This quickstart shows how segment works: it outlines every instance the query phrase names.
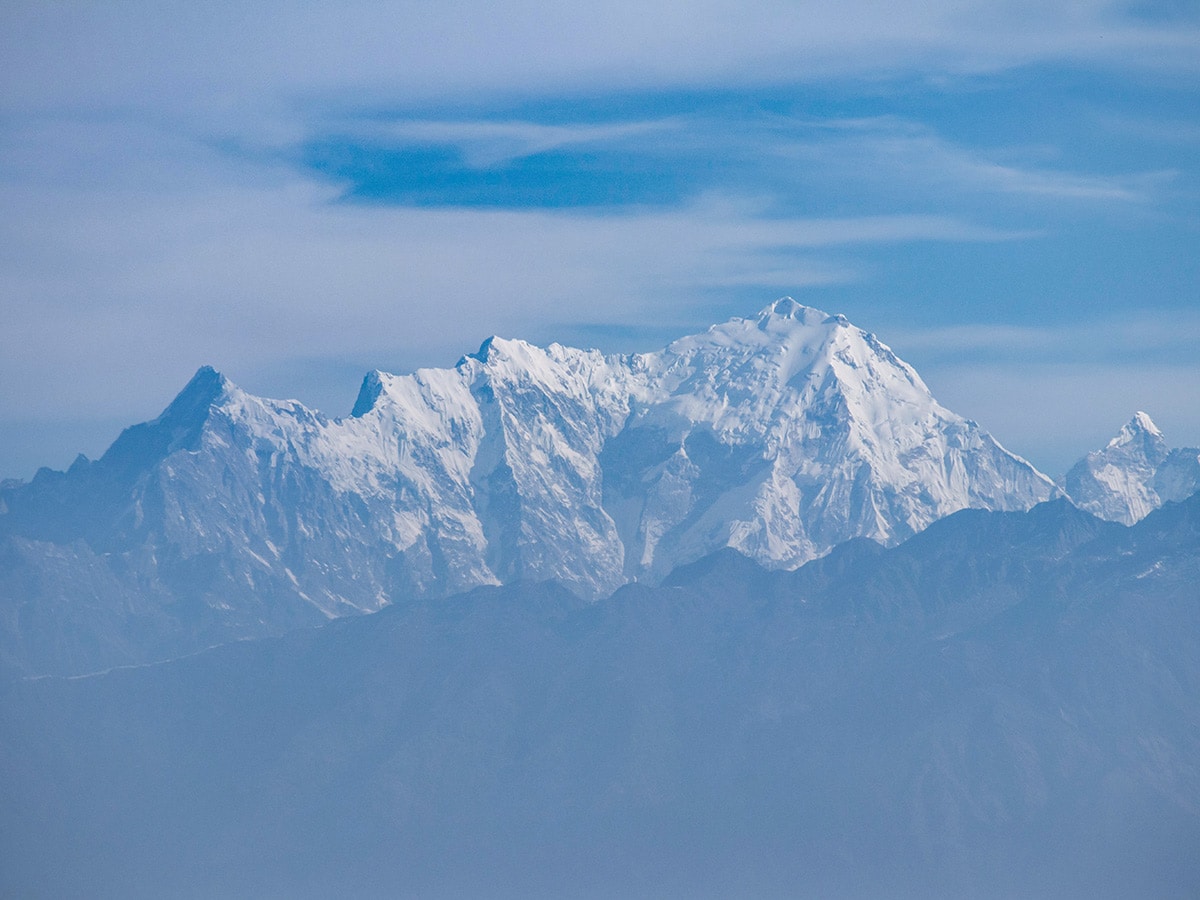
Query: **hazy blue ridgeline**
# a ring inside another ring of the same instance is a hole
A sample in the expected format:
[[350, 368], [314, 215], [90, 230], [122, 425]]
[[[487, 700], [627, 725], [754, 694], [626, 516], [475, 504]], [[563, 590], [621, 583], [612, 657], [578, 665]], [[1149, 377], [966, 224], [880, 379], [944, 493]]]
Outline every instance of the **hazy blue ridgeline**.
[[516, 585], [405, 606], [276, 639], [228, 645], [187, 659], [76, 680], [45, 679], [5, 684], [0, 725], [4, 893], [103, 896], [438, 896], [1194, 896], [1200, 885], [1200, 602], [1200, 497], [1156, 511], [1132, 529], [1102, 522], [1059, 501], [1022, 514], [963, 511], [889, 551], [861, 540], [793, 573], [769, 573], [727, 551], [678, 572], [662, 587], [631, 586], [590, 607], [555, 586]]

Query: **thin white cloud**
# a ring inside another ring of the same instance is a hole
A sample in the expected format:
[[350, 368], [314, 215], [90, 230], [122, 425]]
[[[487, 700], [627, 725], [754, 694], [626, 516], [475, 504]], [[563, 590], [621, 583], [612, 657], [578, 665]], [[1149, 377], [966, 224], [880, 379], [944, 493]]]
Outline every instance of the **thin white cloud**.
[[[969, 214], [773, 218], [745, 196], [706, 197], [679, 210], [622, 210], [617, 216], [541, 211], [357, 208], [333, 203], [333, 193], [288, 169], [213, 151], [208, 138], [266, 150], [295, 146], [312, 135], [313, 123], [342, 121], [348, 110], [425, 110], [407, 139], [454, 141], [474, 166], [554, 148], [646, 141], [675, 134], [672, 120], [599, 126], [436, 121], [445, 103], [473, 109], [519, 98], [593, 96], [615, 92], [795, 85], [818, 79], [946, 78], [1045, 62], [1192, 78], [1200, 68], [1200, 33], [1195, 22], [1140, 22], [1116, 2], [996, 2], [847, 0], [838, 4], [765, 0], [591, 4], [552, 2], [141, 3], [82, 4], [16, 0], [0, 8], [0, 112], [6, 117], [0, 139], [0, 291], [6, 327], [0, 329], [0, 420], [26, 422], [97, 416], [131, 421], [153, 414], [200, 362], [213, 362], [235, 375], [311, 358], [377, 365], [446, 364], [489, 331], [517, 335], [546, 318], [607, 323], [681, 321], [693, 292], [787, 280], [800, 287], [862, 278], [861, 250], [901, 242], [1019, 240], [1028, 231], [999, 231]], [[1122, 203], [1154, 198], [1166, 173], [1112, 175], [1058, 171], [1021, 157], [962, 148], [911, 123], [885, 128], [866, 123], [852, 140], [815, 140], [795, 151], [815, 179], [872, 177], [939, 200], [920, 209], [964, 209], [944, 201], [956, 191], [1017, 198]], [[770, 148], [756, 133], [745, 140], [748, 154]], [[830, 208], [906, 209], [903, 203]]]
[[1109, 112], [1101, 112], [1096, 115], [1097, 122], [1110, 131], [1164, 144], [1200, 144], [1200, 122], [1175, 118], [1147, 118], [1116, 114]]
[[1003, 195], [1037, 205], [1050, 201], [1148, 203], [1160, 197], [1177, 173], [1171, 170], [1110, 174], [1083, 173], [1013, 161], [1044, 158], [1047, 149], [1020, 147], [970, 148], [948, 140], [926, 125], [894, 116], [848, 119], [735, 118], [721, 121], [698, 115], [603, 123], [545, 124], [531, 121], [433, 120], [358, 121], [322, 126], [340, 141], [367, 142], [364, 152], [385, 159], [394, 150], [423, 145], [456, 146], [465, 166], [485, 168], [551, 150], [619, 150], [681, 167], [686, 176], [703, 178], [704, 161], [721, 160], [741, 190], [753, 190], [757, 183], [772, 183], [779, 192], [802, 195], [805, 186], [825, 179], [870, 192], [909, 197], [923, 205], [932, 197]]
[[82, 4], [14, 0], [0, 11], [0, 58], [5, 59], [4, 109], [154, 109], [174, 118], [232, 122], [246, 132], [254, 120], [297, 99], [324, 99], [336, 104], [388, 103], [607, 90], [798, 83], [813, 78], [894, 74], [949, 75], [992, 71], [1044, 61], [1194, 73], [1200, 66], [1200, 31], [1194, 21], [1147, 23], [1114, 2], [996, 2], [992, 0], [849, 0], [836, 4], [804, 0], [716, 0], [586, 4], [565, 0], [449, 0], [398, 4], [381, 2], [146, 3]]
[[1110, 176], [1083, 175], [1064, 171], [1025, 169], [993, 162], [926, 140], [910, 151], [930, 151], [931, 162], [942, 161], [946, 176], [964, 185], [1014, 194], [1069, 200], [1145, 202], [1151, 199], [1156, 188], [1174, 178], [1176, 173], [1172, 171], [1145, 172], [1132, 175]]
[[[619, 215], [576, 212], [362, 207], [333, 203], [333, 189], [280, 174], [255, 185], [224, 177], [226, 157], [210, 149], [212, 169], [197, 164], [191, 178], [166, 189], [149, 189], [129, 173], [86, 184], [16, 183], [6, 187], [7, 214], [0, 222], [0, 294], [5, 297], [6, 329], [0, 329], [0, 418], [59, 417], [146, 415], [163, 398], [161, 384], [176, 385], [198, 364], [212, 362], [238, 372], [299, 359], [358, 359], [365, 367], [397, 363], [447, 364], [490, 332], [520, 336], [544, 321], [641, 322], [648, 326], [681, 320], [697, 292], [762, 285], [783, 291], [859, 278], [852, 248], [911, 242], [1004, 240], [1015, 236], [947, 215], [820, 218], [765, 218], [756, 204], [735, 197], [709, 196], [680, 209], [633, 209]], [[132, 155], [134, 168], [159, 166], [150, 151]]]
[[403, 120], [386, 122], [356, 122], [348, 127], [344, 124], [333, 126], [339, 134], [355, 140], [380, 141], [403, 145], [454, 145], [460, 149], [464, 163], [474, 167], [486, 167], [553, 150], [572, 149], [601, 144], [609, 147], [637, 139], [653, 138], [681, 126], [679, 120], [669, 118], [657, 120], [594, 124], [549, 125], [526, 121]]
[[1173, 170], [1096, 175], [1001, 161], [995, 157], [1034, 156], [1038, 154], [1026, 148], [1003, 147], [990, 150], [970, 148], [949, 141], [923, 124], [887, 116], [874, 119], [807, 121], [796, 124], [823, 134], [820, 140], [798, 140], [790, 144], [782, 141], [775, 145], [779, 155], [826, 167], [847, 181], [888, 183], [895, 190], [921, 195], [963, 193], [1007, 194], [1032, 200], [1143, 203], [1153, 200], [1176, 175]]
[[908, 352], [974, 360], [980, 354], [1011, 360], [1035, 359], [1047, 363], [1074, 364], [1102, 359], [1114, 363], [1134, 361], [1140, 367], [1149, 368], [1190, 358], [1200, 364], [1200, 311], [1176, 310], [1169, 313], [1148, 314], [1130, 310], [1126, 314], [1079, 322], [1034, 325], [974, 324], [891, 330], [890, 334], [897, 347]]

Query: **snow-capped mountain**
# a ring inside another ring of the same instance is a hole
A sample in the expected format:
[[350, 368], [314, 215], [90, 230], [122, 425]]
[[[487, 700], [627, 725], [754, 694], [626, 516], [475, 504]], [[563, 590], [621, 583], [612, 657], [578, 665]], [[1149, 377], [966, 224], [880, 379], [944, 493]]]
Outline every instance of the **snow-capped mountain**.
[[625, 356], [492, 338], [452, 368], [367, 376], [350, 417], [331, 420], [294, 402], [254, 398], [208, 367], [200, 371], [158, 420], [127, 429], [99, 461], [80, 460], [64, 474], [43, 470], [27, 485], [7, 486], [0, 495], [0, 577], [5, 653], [16, 665], [39, 671], [80, 670], [172, 655], [232, 638], [264, 634], [405, 599], [518, 580], [556, 580], [591, 600], [633, 580], [657, 580], [676, 567], [727, 545], [770, 567], [793, 568], [856, 536], [893, 544], [960, 508], [1025, 509], [1056, 493], [1053, 483], [973, 423], [939, 406], [917, 374], [874, 337], [843, 319], [783, 299], [750, 318], [736, 318], [653, 353]]
[[1145, 412], [1139, 411], [1103, 449], [1091, 452], [1077, 462], [1062, 479], [1062, 487], [1077, 505], [1099, 517], [1128, 525], [1138, 521], [1167, 501], [1181, 501], [1200, 489], [1200, 448], [1169, 449], [1162, 433]]
[[872, 335], [837, 317], [782, 299], [750, 319], [735, 319], [631, 362], [634, 386], [630, 415], [621, 432], [607, 447], [606, 490], [626, 548], [626, 575], [657, 575], [727, 545], [763, 564], [791, 569], [853, 537], [867, 537], [891, 545], [960, 508], [1025, 509], [1053, 494], [1053, 485], [1029, 464], [1005, 450], [981, 428], [938, 405], [915, 371]]

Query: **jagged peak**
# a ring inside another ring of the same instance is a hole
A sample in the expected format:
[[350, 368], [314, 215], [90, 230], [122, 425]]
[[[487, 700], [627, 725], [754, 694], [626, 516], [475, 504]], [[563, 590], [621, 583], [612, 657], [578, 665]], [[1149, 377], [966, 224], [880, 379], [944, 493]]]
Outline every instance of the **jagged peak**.
[[1157, 427], [1148, 414], [1143, 411], [1137, 411], [1127, 427], [1134, 428], [1138, 428], [1155, 436], [1162, 436], [1161, 430]]
[[662, 350], [667, 354], [692, 351], [703, 348], [715, 348], [722, 353], [727, 349], [759, 352], [764, 346], [794, 344], [799, 340], [811, 347], [824, 344], [851, 331], [848, 320], [842, 315], [831, 315], [821, 310], [803, 305], [789, 297], [783, 297], [763, 308], [754, 317], [735, 316], [724, 322], [712, 325], [704, 332], [688, 335], [675, 340]]
[[351, 417], [359, 418], [370, 412], [374, 407], [380, 396], [384, 392], [386, 374], [380, 370], [376, 369], [367, 373], [364, 377], [354, 405], [351, 412]]
[[181, 393], [194, 389], [200, 389], [206, 386], [222, 389], [231, 386], [231, 382], [220, 372], [210, 365], [205, 364], [199, 367]]
[[1138, 439], [1149, 439], [1155, 443], [1164, 441], [1163, 435], [1147, 413], [1138, 410], [1132, 418], [1108, 444], [1108, 448], [1116, 448], [1124, 446]]
[[918, 405], [936, 402], [916, 372], [873, 335], [853, 325], [844, 315], [833, 315], [784, 297], [763, 308], [757, 318], [734, 317], [703, 332], [677, 339], [661, 351], [645, 356], [649, 366], [665, 373], [665, 385], [698, 368], [730, 374], [741, 369], [762, 388], [768, 382], [781, 389], [804, 371], [818, 379], [825, 376], [849, 393], [861, 394], [881, 378], [890, 382]]

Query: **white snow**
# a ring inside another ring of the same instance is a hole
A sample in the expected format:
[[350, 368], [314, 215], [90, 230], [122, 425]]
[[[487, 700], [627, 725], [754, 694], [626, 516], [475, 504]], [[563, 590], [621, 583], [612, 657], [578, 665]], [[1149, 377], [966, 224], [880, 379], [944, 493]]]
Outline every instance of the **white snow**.
[[[1082, 459], [1064, 476], [1063, 485], [1071, 499], [1080, 507], [1102, 518], [1127, 524], [1133, 524], [1161, 505], [1163, 499], [1158, 490], [1163, 480], [1157, 473], [1171, 454], [1161, 432], [1145, 412], [1139, 411], [1101, 450], [1090, 453]], [[1185, 472], [1182, 480], [1188, 480]]]
[[[856, 535], [893, 543], [962, 507], [1025, 509], [1056, 492], [1050, 481], [979, 428], [939, 405], [916, 373], [874, 337], [844, 320], [785, 298], [747, 318], [737, 318], [672, 343], [657, 353], [606, 357], [597, 351], [492, 338], [452, 369], [421, 369], [409, 375], [369, 374], [353, 416], [330, 421], [295, 402], [257, 399], [224, 380], [205, 431], [201, 452], [218, 457], [237, 451], [258, 483], [244, 486], [264, 510], [276, 502], [266, 483], [318, 484], [370, 512], [338, 526], [350, 569], [378, 570], [385, 555], [428, 568], [412, 578], [432, 591], [525, 578], [562, 580], [587, 597], [599, 596], [632, 579], [650, 580], [727, 544], [770, 566], [795, 567]], [[332, 527], [308, 511], [301, 493], [286, 512], [294, 517], [293, 540], [315, 542]], [[288, 547], [265, 532], [258, 537], [276, 558], [288, 558]], [[356, 600], [324, 591], [331, 602], [317, 604], [325, 613]], [[219, 539], [234, 527], [193, 522]], [[302, 570], [287, 573], [305, 583]]]

